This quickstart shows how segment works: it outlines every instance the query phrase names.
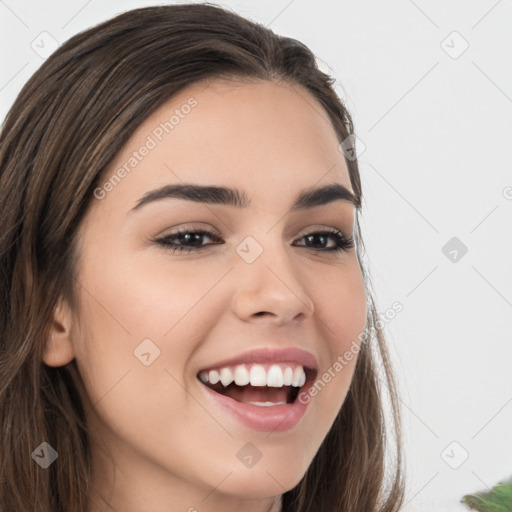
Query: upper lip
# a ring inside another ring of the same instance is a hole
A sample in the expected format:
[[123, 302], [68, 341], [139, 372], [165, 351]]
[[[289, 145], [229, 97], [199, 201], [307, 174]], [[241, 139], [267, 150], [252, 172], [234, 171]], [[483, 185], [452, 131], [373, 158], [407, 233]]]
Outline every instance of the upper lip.
[[258, 363], [262, 364], [267, 363], [274, 363], [291, 362], [299, 364], [311, 370], [317, 370], [318, 364], [316, 357], [311, 353], [301, 349], [295, 348], [275, 348], [268, 347], [264, 348], [252, 349], [228, 359], [221, 360], [204, 367], [201, 371], [217, 368], [237, 365], [242, 364]]

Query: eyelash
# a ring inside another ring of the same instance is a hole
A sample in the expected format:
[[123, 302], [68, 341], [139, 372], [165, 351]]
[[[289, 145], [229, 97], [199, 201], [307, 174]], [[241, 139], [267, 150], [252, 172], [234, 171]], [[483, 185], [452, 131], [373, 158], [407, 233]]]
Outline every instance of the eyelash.
[[[187, 250], [188, 253], [200, 251], [209, 245], [198, 247], [189, 247], [174, 244], [170, 240], [181, 237], [188, 234], [197, 235], [207, 235], [211, 238], [218, 241], [221, 240], [213, 230], [201, 229], [203, 230], [183, 229], [179, 229], [178, 231], [161, 238], [155, 240], [155, 242], [163, 246], [168, 250], [172, 250], [173, 253], [177, 252], [182, 253]], [[309, 248], [319, 252], [325, 252], [340, 253], [343, 251], [347, 251], [354, 247], [354, 241], [353, 237], [344, 235], [341, 231], [334, 229], [327, 229], [313, 232], [303, 235], [300, 239], [316, 235], [328, 235], [335, 239], [336, 247], [327, 249], [325, 248], [321, 249]]]

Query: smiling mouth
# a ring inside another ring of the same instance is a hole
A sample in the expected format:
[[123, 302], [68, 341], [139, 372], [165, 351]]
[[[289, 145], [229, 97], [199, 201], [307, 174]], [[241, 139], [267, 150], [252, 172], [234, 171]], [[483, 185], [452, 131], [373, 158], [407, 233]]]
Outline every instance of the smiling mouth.
[[198, 378], [202, 384], [208, 387], [213, 391], [241, 403], [262, 406], [271, 406], [293, 404], [296, 400], [301, 389], [314, 378], [316, 371], [296, 364], [281, 364], [277, 365], [245, 365], [234, 368], [223, 368], [219, 371], [213, 370], [199, 372]]

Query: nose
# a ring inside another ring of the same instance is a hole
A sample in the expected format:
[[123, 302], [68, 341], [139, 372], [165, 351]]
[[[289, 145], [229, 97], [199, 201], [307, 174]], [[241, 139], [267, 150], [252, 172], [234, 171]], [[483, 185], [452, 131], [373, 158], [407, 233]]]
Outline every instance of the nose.
[[[234, 297], [234, 309], [238, 317], [245, 322], [249, 321], [267, 322], [276, 325], [283, 325], [293, 321], [305, 321], [314, 314], [314, 305], [310, 292], [304, 267], [294, 260], [282, 240], [262, 245], [253, 239], [247, 242], [239, 252], [242, 256], [237, 260], [233, 278], [236, 284], [237, 291]], [[250, 258], [243, 257], [243, 248], [260, 254], [251, 262]], [[267, 236], [266, 242], [270, 241]]]

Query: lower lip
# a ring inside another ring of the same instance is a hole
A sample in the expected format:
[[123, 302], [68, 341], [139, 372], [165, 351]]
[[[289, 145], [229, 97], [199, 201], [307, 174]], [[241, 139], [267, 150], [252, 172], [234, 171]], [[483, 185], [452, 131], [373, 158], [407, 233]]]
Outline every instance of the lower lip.
[[[288, 430], [297, 425], [303, 417], [309, 403], [303, 403], [299, 401], [298, 395], [294, 403], [271, 406], [258, 406], [239, 402], [214, 391], [202, 383], [200, 383], [208, 399], [213, 401], [224, 410], [250, 429], [263, 432], [280, 432]], [[301, 390], [305, 389], [304, 385]]]

